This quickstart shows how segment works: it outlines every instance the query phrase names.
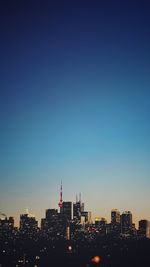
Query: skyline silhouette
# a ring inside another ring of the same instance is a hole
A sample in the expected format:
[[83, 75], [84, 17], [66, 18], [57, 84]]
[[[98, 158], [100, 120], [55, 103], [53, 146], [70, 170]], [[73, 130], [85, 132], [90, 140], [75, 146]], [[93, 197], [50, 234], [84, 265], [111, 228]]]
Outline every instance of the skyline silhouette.
[[[58, 213], [61, 213], [63, 210], [63, 203], [71, 203], [71, 220], [74, 220], [74, 215], [73, 217], [74, 211], [74, 204], [76, 203], [80, 203], [80, 206], [83, 207], [83, 211], [86, 210], [90, 215], [90, 223], [95, 223], [96, 220], [105, 219], [107, 223], [110, 223], [112, 218], [111, 217], [111, 213], [112, 211], [116, 211], [119, 212], [120, 215], [118, 216], [121, 216], [121, 214], [130, 212], [132, 215], [132, 222], [135, 223], [135, 227], [138, 228], [139, 221], [142, 220], [147, 220], [148, 222], [148, 218], [141, 218], [137, 221], [134, 221], [134, 215], [131, 210], [129, 211], [126, 209], [122, 210], [118, 210], [117, 207], [113, 208], [109, 211], [109, 215], [107, 215], [107, 218], [102, 215], [104, 214], [94, 214], [93, 216], [92, 210], [89, 210], [85, 202], [82, 201], [81, 192], [80, 193], [76, 193], [75, 198], [73, 201], [69, 199], [63, 199], [63, 188], [62, 181], [61, 179], [61, 183], [59, 195], [60, 198], [58, 203], [57, 206], [49, 207], [48, 207], [44, 210], [44, 214], [43, 218], [46, 214], [47, 210], [57, 210]], [[26, 207], [20, 214], [18, 212], [17, 216], [18, 218], [14, 217], [13, 214], [8, 214], [10, 215], [5, 214], [4, 212], [0, 210], [0, 215], [1, 219], [12, 217], [14, 218], [15, 225], [15, 226], [19, 227], [20, 223], [20, 216], [23, 214], [25, 214], [36, 219], [38, 223], [38, 226], [41, 227], [42, 217], [39, 217], [34, 214], [35, 213], [28, 208], [30, 207]]]

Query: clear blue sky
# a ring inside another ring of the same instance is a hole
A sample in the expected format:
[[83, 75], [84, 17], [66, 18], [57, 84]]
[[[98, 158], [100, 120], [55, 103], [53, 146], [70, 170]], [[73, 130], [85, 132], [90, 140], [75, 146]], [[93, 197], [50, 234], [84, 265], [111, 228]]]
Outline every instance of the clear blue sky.
[[75, 201], [75, 192], [82, 192], [82, 196], [86, 209], [92, 211], [93, 217], [97, 215], [110, 219], [110, 212], [111, 208], [117, 208], [121, 211], [132, 210], [135, 222], [142, 218], [150, 219], [149, 205], [150, 201], [149, 187], [150, 183], [149, 175], [150, 171], [150, 80], [150, 4], [146, 1], [40, 1], [10, 1], [1, 1], [0, 6], [1, 13], [0, 24], [0, 53], [1, 57], [0, 64], [0, 134], [0, 210], [8, 215], [15, 216], [16, 223], [21, 212], [22, 214], [27, 206], [39, 220], [44, 214], [46, 208], [58, 207], [60, 182], [63, 179], [63, 199]]

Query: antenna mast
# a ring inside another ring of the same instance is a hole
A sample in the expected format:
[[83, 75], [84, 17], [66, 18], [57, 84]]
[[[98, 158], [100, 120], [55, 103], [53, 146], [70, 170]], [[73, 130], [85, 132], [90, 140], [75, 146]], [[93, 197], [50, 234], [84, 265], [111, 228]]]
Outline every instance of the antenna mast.
[[62, 211], [62, 202], [63, 204], [62, 195], [62, 179], [61, 181], [60, 194], [60, 200], [58, 204], [58, 205], [60, 209], [60, 214]]

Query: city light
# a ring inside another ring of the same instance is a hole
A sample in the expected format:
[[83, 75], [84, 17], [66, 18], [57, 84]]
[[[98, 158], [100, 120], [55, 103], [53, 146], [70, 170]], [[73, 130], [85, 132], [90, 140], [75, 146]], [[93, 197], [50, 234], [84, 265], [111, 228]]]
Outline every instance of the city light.
[[68, 249], [71, 253], [72, 250], [72, 246], [68, 246]]
[[101, 260], [100, 256], [94, 256], [91, 260], [92, 262], [96, 264], [100, 263]]

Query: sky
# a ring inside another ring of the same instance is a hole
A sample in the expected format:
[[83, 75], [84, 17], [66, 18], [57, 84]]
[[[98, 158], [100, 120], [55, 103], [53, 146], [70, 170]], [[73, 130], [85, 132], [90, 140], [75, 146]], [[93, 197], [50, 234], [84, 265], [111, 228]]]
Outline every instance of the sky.
[[150, 219], [149, 205], [150, 201], [150, 119], [150, 16], [150, 4], [146, 1], [111, 1], [107, 0], [95, 1], [74, 0], [66, 1], [40, 1], [36, 0], [8, 1], [1, 0], [0, 5], [0, 138], [0, 211], [9, 216], [14, 216], [16, 225], [18, 225], [19, 215], [25, 212], [26, 207], [39, 221], [45, 214], [46, 208], [58, 208], [60, 185], [62, 179], [63, 185], [63, 200], [75, 201], [76, 193], [81, 192], [86, 211], [92, 211], [93, 216], [105, 217], [110, 222], [110, 209], [117, 208], [122, 212], [129, 209], [133, 214], [133, 220], [137, 223], [141, 219]]

